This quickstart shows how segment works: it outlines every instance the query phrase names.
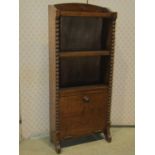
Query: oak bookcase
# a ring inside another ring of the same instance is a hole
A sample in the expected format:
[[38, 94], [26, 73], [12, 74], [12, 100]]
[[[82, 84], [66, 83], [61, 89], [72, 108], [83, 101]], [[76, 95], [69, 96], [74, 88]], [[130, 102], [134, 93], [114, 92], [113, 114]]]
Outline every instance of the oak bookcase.
[[50, 132], [51, 140], [55, 145], [57, 153], [61, 153], [61, 142], [66, 139], [72, 138], [76, 138], [97, 133], [104, 133], [105, 139], [109, 142], [111, 141], [110, 128], [110, 113], [111, 105], [112, 83], [114, 52], [115, 28], [115, 24], [117, 13], [115, 12], [111, 12], [109, 9], [87, 4], [73, 3], [68, 3], [70, 4], [49, 5], [48, 12], [49, 10], [49, 50], [50, 94]]

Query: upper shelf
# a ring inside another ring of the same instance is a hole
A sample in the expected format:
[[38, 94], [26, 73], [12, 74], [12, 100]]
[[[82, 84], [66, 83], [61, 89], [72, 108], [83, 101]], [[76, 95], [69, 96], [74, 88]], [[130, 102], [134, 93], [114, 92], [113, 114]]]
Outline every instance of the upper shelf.
[[116, 13], [106, 12], [87, 12], [73, 11], [57, 11], [57, 16], [76, 16], [81, 17], [79, 16], [88, 17], [97, 17], [112, 18], [116, 18]]
[[91, 56], [105, 56], [110, 55], [110, 51], [73, 51], [75, 52], [71, 51], [69, 51], [65, 52], [67, 51], [63, 52], [63, 51], [59, 53], [60, 57], [76, 57]]
[[57, 16], [77, 16], [98, 17], [111, 18], [116, 19], [117, 15], [117, 13], [116, 12], [112, 12], [107, 8], [97, 6], [88, 4], [78, 3], [68, 3], [64, 4], [59, 4], [55, 5], [55, 6], [57, 10]]

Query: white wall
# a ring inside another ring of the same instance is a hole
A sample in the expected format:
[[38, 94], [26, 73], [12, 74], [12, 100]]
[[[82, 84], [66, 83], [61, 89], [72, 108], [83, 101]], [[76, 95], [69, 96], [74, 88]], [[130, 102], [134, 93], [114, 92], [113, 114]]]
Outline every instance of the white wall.
[[[22, 119], [22, 136], [25, 138], [46, 134], [48, 134], [49, 128], [49, 90], [48, 55], [48, 5], [52, 4], [68, 2], [81, 2], [85, 3], [87, 0], [75, 0], [77, 1], [69, 0], [21, 0], [20, 3], [20, 99]], [[113, 11], [118, 11], [118, 16], [116, 28], [116, 42], [114, 74], [113, 94], [112, 101], [112, 124], [123, 125], [134, 125], [134, 0], [89, 0], [89, 4], [93, 4], [107, 7]]]

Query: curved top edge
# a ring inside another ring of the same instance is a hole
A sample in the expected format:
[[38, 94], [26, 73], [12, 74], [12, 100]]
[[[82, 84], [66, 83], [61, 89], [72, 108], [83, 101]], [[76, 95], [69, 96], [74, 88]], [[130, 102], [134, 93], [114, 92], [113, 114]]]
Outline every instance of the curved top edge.
[[81, 3], [64, 3], [62, 4], [57, 4], [53, 6], [57, 7], [55, 8], [61, 11], [81, 11], [96, 12], [112, 12], [107, 8], [106, 8], [94, 5]]

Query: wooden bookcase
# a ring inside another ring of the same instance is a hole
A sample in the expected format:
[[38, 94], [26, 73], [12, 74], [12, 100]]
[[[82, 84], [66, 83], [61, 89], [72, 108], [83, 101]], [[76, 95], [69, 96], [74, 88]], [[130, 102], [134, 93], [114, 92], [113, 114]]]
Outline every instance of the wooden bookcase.
[[110, 130], [110, 114], [111, 104], [112, 84], [113, 62], [114, 56], [115, 24], [117, 13], [109, 11], [108, 9], [92, 5], [71, 3], [69, 4], [61, 4], [53, 6], [49, 5], [49, 49], [50, 95], [50, 132], [51, 140], [55, 145], [56, 150], [59, 154], [61, 150], [61, 143], [64, 139], [73, 138], [77, 138], [83, 136], [102, 132], [105, 136], [105, 139], [109, 142], [111, 141]]

